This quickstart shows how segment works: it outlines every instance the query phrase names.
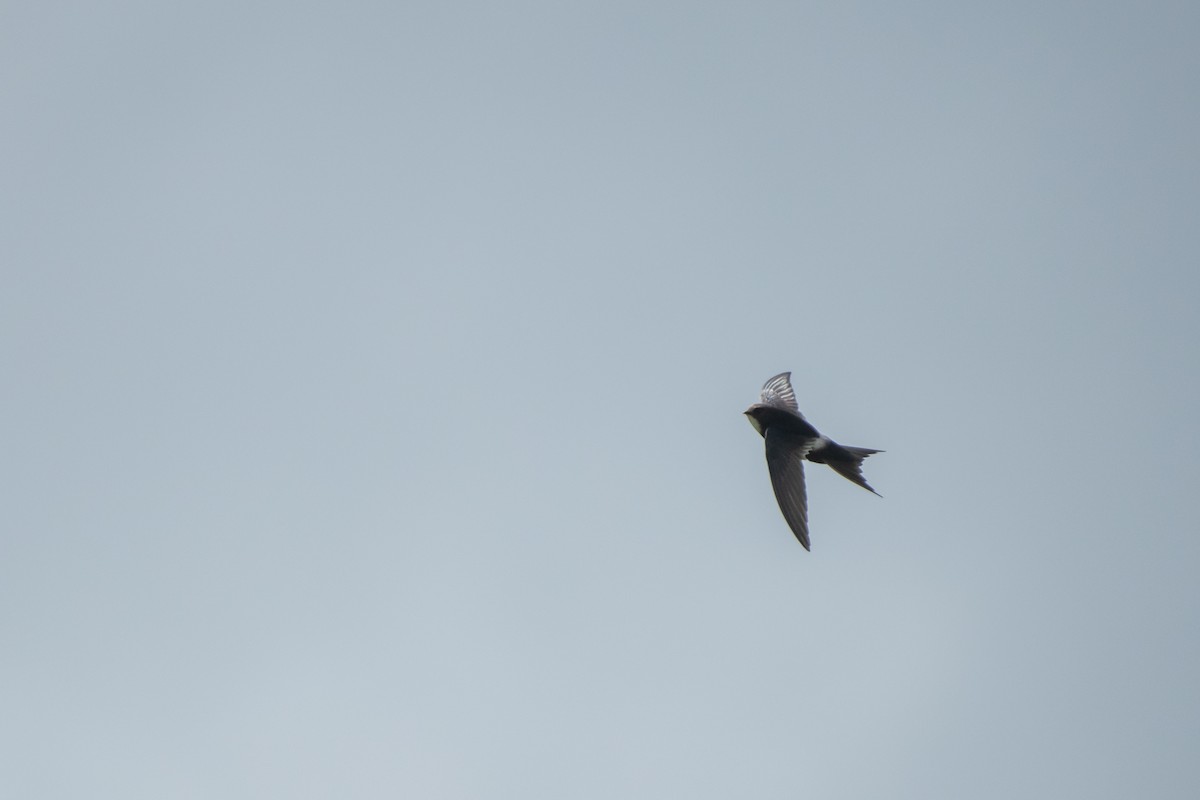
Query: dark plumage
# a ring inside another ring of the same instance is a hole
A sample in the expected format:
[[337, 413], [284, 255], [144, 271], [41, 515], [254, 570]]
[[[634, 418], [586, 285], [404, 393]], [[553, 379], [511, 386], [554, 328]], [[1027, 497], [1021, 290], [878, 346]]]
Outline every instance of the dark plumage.
[[862, 462], [867, 456], [883, 451], [842, 445], [821, 434], [807, 421], [799, 410], [790, 381], [790, 371], [769, 379], [763, 388], [760, 401], [744, 412], [765, 440], [766, 457], [773, 488], [783, 515], [796, 537], [806, 550], [810, 549], [807, 515], [806, 491], [803, 467], [804, 460], [826, 464], [843, 476], [872, 493], [878, 494], [866, 481], [862, 473]]

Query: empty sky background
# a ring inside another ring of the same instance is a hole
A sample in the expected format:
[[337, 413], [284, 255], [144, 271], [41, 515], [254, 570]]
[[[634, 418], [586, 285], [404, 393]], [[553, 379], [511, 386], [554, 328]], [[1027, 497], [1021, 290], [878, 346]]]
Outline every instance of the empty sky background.
[[[1200, 514], [1197, 510], [1200, 371], [1200, 8], [1194, 3], [220, 3], [7, 3], [0, 26], [0, 335], [4, 411], [0, 425], [0, 794], [6, 797], [156, 798], [1193, 798], [1200, 789]], [[887, 450], [866, 464], [880, 500], [819, 466], [808, 470], [812, 554], [796, 543], [771, 496], [761, 440], [742, 415], [767, 377], [787, 369], [807, 417], [838, 441]]]

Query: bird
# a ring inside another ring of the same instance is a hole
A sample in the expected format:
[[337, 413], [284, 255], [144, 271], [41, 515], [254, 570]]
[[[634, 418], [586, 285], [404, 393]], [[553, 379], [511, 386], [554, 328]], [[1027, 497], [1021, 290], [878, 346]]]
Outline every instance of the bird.
[[764, 438], [766, 458], [773, 488], [783, 516], [794, 534], [806, 551], [811, 551], [807, 518], [807, 503], [803, 460], [826, 464], [848, 480], [879, 496], [862, 475], [862, 462], [866, 457], [884, 451], [873, 449], [841, 445], [821, 433], [801, 414], [790, 380], [791, 372], [784, 372], [769, 379], [762, 388], [760, 402], [753, 404], [744, 412], [753, 426]]

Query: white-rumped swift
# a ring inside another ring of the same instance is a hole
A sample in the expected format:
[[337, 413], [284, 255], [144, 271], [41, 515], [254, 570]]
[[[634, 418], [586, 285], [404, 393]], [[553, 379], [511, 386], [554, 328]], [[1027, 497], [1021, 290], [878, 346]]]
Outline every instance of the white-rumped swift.
[[872, 449], [840, 445], [817, 431], [800, 412], [790, 380], [790, 371], [773, 377], [764, 384], [759, 401], [744, 412], [757, 431], [764, 437], [766, 457], [773, 489], [784, 517], [795, 536], [806, 550], [810, 549], [805, 481], [803, 460], [826, 464], [844, 477], [878, 496], [862, 475], [862, 462], [866, 457], [883, 451]]

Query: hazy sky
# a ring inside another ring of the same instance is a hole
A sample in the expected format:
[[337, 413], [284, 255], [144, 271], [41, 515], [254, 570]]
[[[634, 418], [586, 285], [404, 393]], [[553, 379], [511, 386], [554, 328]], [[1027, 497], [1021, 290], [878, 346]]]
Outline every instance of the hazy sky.
[[[112, 3], [9, 3], [0, 18], [0, 342], [5, 413], [0, 428], [0, 795], [16, 798], [764, 798], [1195, 798], [1200, 791], [1200, 454], [1200, 6], [1190, 2], [840, 3]], [[842, 443], [885, 449], [865, 465], [880, 500], [821, 467], [809, 469], [810, 554], [793, 539], [771, 494], [760, 438], [742, 415], [768, 377], [787, 369], [808, 419]]]

